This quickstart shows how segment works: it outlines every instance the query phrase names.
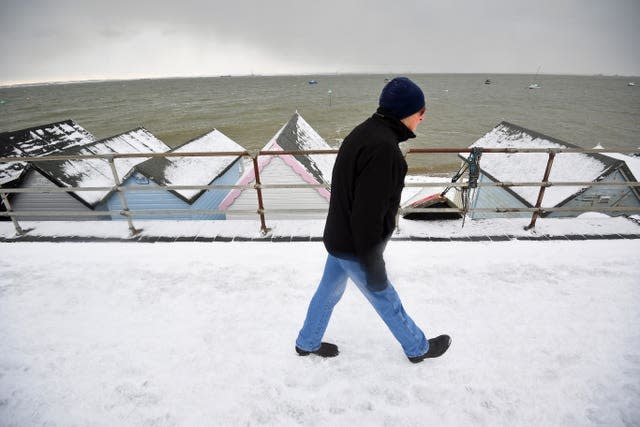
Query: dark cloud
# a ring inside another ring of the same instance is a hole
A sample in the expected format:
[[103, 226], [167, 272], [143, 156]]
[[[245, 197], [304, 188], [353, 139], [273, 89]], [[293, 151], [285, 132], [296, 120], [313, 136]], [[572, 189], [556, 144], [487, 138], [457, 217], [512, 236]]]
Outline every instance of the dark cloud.
[[[93, 75], [104, 69], [104, 54], [111, 55], [108, 68], [115, 78], [124, 72], [145, 75], [163, 68], [170, 74], [208, 74], [256, 71], [264, 73], [314, 71], [363, 72], [408, 71], [419, 72], [534, 72], [539, 64], [546, 73], [573, 73], [640, 74], [640, 57], [634, 53], [639, 37], [640, 2], [636, 0], [568, 0], [525, 2], [506, 0], [483, 1], [379, 0], [331, 0], [309, 3], [291, 0], [249, 1], [203, 1], [199, 0], [90, 2], [74, 0], [38, 1], [7, 0], [2, 5], [0, 20], [0, 54], [9, 60], [0, 73], [0, 81], [56, 78], [66, 73], [72, 78]], [[181, 58], [180, 65], [168, 60], [173, 57]]]

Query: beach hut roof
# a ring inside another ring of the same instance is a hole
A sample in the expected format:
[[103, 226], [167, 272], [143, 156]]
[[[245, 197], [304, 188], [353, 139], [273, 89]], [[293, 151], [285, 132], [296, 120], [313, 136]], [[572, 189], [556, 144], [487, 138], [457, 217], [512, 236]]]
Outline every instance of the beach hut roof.
[[[260, 151], [286, 151], [309, 150], [326, 150], [331, 148], [317, 132], [296, 112], [291, 118]], [[332, 169], [335, 161], [335, 154], [309, 154], [291, 155], [287, 154], [278, 156], [301, 180], [308, 184], [330, 184]], [[235, 189], [228, 194], [220, 205], [222, 209], [229, 208], [244, 190]], [[253, 167], [249, 167], [238, 181], [238, 185], [248, 185], [255, 181], [255, 171]], [[270, 165], [275, 156], [260, 156], [258, 163], [258, 168], [261, 174]], [[329, 200], [329, 191], [325, 188], [314, 188], [324, 199]]]
[[[135, 169], [158, 184], [163, 185], [208, 185], [225, 172], [240, 156], [235, 154], [230, 156], [153, 158], [137, 165]], [[170, 151], [175, 153], [198, 152], [245, 152], [244, 148], [216, 129], [213, 130]], [[191, 205], [205, 190], [176, 190], [172, 192]]]
[[[263, 149], [268, 150], [281, 149], [285, 151], [304, 150], [327, 150], [331, 148], [321, 136], [296, 112], [290, 119], [275, 135]], [[335, 156], [330, 154], [302, 154], [294, 156], [319, 183], [330, 183]]]
[[[93, 135], [72, 120], [67, 120], [14, 131], [0, 133], [0, 157], [29, 156], [41, 156], [58, 153], [70, 147], [86, 145], [97, 140]], [[26, 163], [9, 163], [1, 162], [0, 167], [0, 185], [4, 185], [19, 178], [26, 169]]]
[[[56, 160], [33, 163], [33, 167], [54, 183], [62, 187], [114, 187], [113, 175], [108, 161], [104, 159], [83, 159], [81, 160]], [[167, 152], [170, 148], [144, 128], [138, 128], [133, 130], [89, 144], [65, 149], [62, 154], [72, 156], [79, 155], [145, 153]], [[114, 163], [119, 177], [121, 181], [129, 175], [135, 165], [148, 159], [143, 157], [115, 159]], [[92, 208], [109, 194], [110, 190], [104, 191], [80, 191], [71, 193], [79, 200]]]
[[[484, 153], [481, 158], [480, 165], [481, 169], [485, 175], [494, 180], [517, 182], [528, 182], [541, 181], [545, 170], [548, 157], [545, 153]], [[598, 153], [593, 154], [573, 153], [559, 153], [555, 157], [549, 180], [554, 181], [577, 181], [592, 182], [605, 175], [623, 164], [621, 160]], [[470, 147], [497, 148], [582, 148], [577, 146], [504, 121], [474, 143]], [[545, 205], [556, 206], [571, 198], [586, 187], [563, 187], [547, 187], [545, 194]], [[539, 192], [539, 187], [511, 187], [506, 189], [530, 205], [534, 206]]]

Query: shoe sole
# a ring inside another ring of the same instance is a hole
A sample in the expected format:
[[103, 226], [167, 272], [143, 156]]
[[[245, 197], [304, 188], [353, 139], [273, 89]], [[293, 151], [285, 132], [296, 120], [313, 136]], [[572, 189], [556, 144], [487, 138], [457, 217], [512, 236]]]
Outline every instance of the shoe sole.
[[413, 363], [419, 363], [426, 359], [432, 358], [436, 358], [440, 357], [446, 353], [450, 347], [452, 343], [452, 339], [449, 335], [448, 339], [449, 338], [446, 346], [441, 353], [435, 356], [429, 356], [427, 351], [427, 353], [426, 354], [412, 358], [408, 359]]
[[[315, 351], [307, 351], [300, 348], [296, 346], [295, 349], [299, 356], [307, 356], [310, 354], [314, 354], [320, 357], [325, 358], [330, 358], [338, 356], [339, 352], [337, 348], [334, 344], [323, 343], [321, 344], [321, 348]], [[325, 347], [335, 347], [335, 353], [332, 352], [328, 353]]]

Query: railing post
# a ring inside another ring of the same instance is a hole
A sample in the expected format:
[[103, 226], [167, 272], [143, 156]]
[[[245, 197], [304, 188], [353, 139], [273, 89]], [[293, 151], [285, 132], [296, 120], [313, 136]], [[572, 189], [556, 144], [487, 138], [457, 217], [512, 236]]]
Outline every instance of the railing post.
[[[8, 197], [5, 192], [2, 191], [2, 187], [0, 184], [0, 196], [3, 203], [7, 211], [7, 213], [11, 213], [12, 211], [12, 207], [8, 198]], [[22, 229], [15, 216], [11, 215], [10, 217], [11, 219], [17, 234], [22, 235], [26, 234], [26, 232]]]
[[131, 216], [126, 199], [125, 195], [120, 189], [121, 184], [114, 161], [114, 157], [112, 155], [107, 157], [112, 173], [117, 192], [118, 192], [121, 203], [122, 209], [122, 213], [127, 219], [130, 232], [131, 236], [138, 234], [141, 230], [136, 229], [133, 224]]
[[535, 227], [536, 222], [539, 215], [539, 210], [542, 203], [546, 188], [546, 184], [548, 181], [553, 163], [556, 153], [550, 150], [546, 167], [541, 185], [535, 207], [538, 210], [534, 211], [532, 217], [531, 221], [529, 225], [525, 227], [525, 230], [529, 230]]
[[257, 213], [259, 214], [261, 223], [261, 233], [266, 236], [270, 230], [266, 225], [264, 211], [264, 206], [263, 202], [261, 182], [260, 177], [258, 157], [258, 153], [252, 156], [255, 180], [256, 183], [255, 186], [258, 202], [258, 209]]

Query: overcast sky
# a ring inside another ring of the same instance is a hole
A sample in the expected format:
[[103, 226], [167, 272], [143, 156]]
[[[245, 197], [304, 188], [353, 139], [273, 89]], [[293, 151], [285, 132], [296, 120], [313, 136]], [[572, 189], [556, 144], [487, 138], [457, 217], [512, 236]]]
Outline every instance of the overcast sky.
[[175, 76], [203, 76], [233, 74], [296, 74], [349, 72], [388, 73], [450, 72], [455, 73], [535, 73], [539, 65], [542, 73], [640, 75], [640, 0], [319, 0], [153, 0], [0, 0], [0, 84], [20, 82]]

